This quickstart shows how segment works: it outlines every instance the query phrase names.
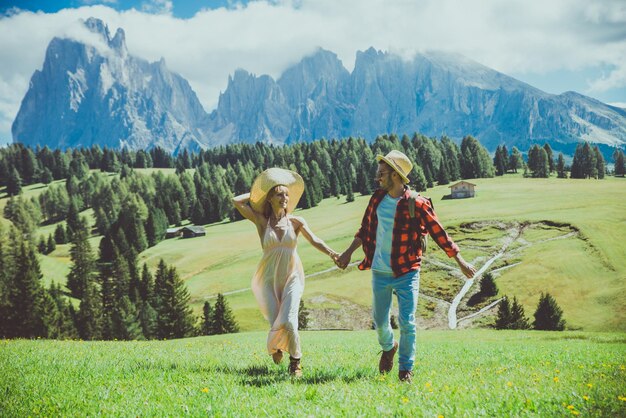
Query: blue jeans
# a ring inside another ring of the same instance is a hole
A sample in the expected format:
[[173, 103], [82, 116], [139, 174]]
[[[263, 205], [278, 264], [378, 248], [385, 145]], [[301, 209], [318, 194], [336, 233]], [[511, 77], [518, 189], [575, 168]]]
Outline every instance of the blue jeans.
[[392, 291], [395, 290], [398, 299], [400, 336], [399, 347], [399, 370], [412, 370], [414, 365], [416, 346], [416, 327], [415, 312], [417, 307], [419, 288], [419, 269], [405, 274], [397, 278], [390, 274], [373, 271], [372, 283], [373, 295], [373, 307], [372, 312], [379, 343], [383, 350], [387, 351], [393, 348], [394, 337], [390, 322], [390, 313], [392, 302]]

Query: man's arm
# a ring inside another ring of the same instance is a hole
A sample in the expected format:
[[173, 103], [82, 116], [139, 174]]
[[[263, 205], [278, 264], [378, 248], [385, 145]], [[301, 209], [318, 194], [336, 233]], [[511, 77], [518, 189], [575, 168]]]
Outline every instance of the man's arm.
[[454, 257], [455, 260], [459, 266], [464, 275], [469, 279], [473, 278], [476, 272], [476, 270], [474, 266], [466, 262], [461, 255], [459, 251]]

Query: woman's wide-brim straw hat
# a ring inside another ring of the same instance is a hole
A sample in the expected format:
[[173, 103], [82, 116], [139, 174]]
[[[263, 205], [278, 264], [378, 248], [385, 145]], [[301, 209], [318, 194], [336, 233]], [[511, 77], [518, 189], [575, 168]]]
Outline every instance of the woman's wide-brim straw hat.
[[393, 169], [394, 169], [403, 180], [405, 184], [409, 183], [408, 175], [413, 168], [413, 164], [405, 154], [401, 152], [396, 150], [392, 150], [386, 156], [378, 155], [377, 154], [376, 161], [383, 161], [389, 165]]
[[287, 210], [288, 213], [292, 213], [296, 207], [304, 191], [304, 182], [301, 176], [296, 172], [280, 168], [270, 168], [259, 174], [253, 183], [250, 193], [250, 204], [253, 209], [259, 213], [263, 213], [264, 207], [268, 192], [274, 187], [280, 185], [286, 186], [289, 190], [289, 200]]

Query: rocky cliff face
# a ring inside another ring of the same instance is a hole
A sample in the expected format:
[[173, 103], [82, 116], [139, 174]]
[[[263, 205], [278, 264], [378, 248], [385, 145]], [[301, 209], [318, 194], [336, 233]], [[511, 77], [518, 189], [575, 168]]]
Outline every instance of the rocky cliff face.
[[170, 151], [183, 147], [195, 148], [207, 145], [205, 131], [209, 118], [185, 78], [168, 71], [164, 61], [150, 63], [129, 55], [126, 48], [124, 31], [120, 28], [112, 38], [108, 29], [99, 19], [89, 19], [84, 24], [99, 37], [103, 44], [98, 48], [71, 40], [55, 38], [49, 44], [42, 70], [34, 73], [27, 93], [12, 127], [14, 141], [32, 145], [47, 145], [53, 147], [88, 147], [94, 144], [111, 147], [147, 148], [158, 145]]
[[[349, 74], [334, 54], [322, 50], [285, 72], [275, 84], [265, 76], [259, 78], [272, 87], [272, 95], [248, 94], [249, 100], [245, 105], [247, 109], [280, 108], [279, 118], [268, 112], [249, 113], [242, 109], [224, 108], [221, 101], [211, 118], [219, 117], [223, 124], [232, 123], [235, 128], [229, 132], [231, 138], [220, 138], [221, 142], [237, 141], [252, 142], [259, 140], [280, 143], [325, 138], [341, 138], [349, 136], [360, 136], [370, 140], [383, 133], [411, 134], [417, 132], [432, 136], [446, 135], [459, 139], [468, 134], [475, 136], [490, 150], [500, 144], [515, 145], [524, 149], [537, 142], [570, 143], [583, 140], [611, 145], [626, 143], [626, 112], [575, 93], [552, 95], [460, 56], [441, 53], [421, 54], [410, 61], [371, 49], [358, 53], [354, 70]], [[235, 77], [222, 97], [229, 97], [231, 89], [244, 97], [255, 77], [248, 75], [246, 79]], [[237, 118], [228, 117], [236, 112]]]
[[36, 71], [13, 126], [13, 141], [52, 147], [108, 146], [138, 149], [159, 146], [174, 153], [183, 148], [195, 149], [237, 142], [265, 142], [277, 144], [354, 136], [372, 140], [378, 135], [390, 133], [413, 135], [416, 131], [429, 136], [445, 135], [458, 139], [471, 134], [492, 151], [500, 143], [526, 150], [531, 144], [549, 142], [557, 150], [561, 144], [571, 144], [581, 140], [610, 145], [626, 144], [626, 110], [613, 107], [573, 92], [552, 95], [460, 56], [438, 52], [418, 55], [407, 61], [395, 55], [370, 49], [358, 52], [353, 73], [348, 72], [334, 53], [321, 49], [285, 71], [277, 81], [266, 75], [256, 76], [239, 69], [229, 79], [227, 88], [220, 96], [217, 108], [208, 116], [186, 80], [168, 70], [164, 61], [149, 63], [128, 54], [122, 28], [111, 38], [108, 28], [98, 19], [89, 19], [84, 24], [100, 37], [102, 46], [98, 48], [71, 40], [54, 38], [50, 43], [42, 70]]

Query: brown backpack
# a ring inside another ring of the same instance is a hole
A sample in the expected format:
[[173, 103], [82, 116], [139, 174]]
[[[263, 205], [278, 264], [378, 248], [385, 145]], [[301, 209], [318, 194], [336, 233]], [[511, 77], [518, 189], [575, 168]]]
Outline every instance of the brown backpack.
[[[411, 191], [409, 197], [408, 207], [411, 220], [416, 218], [415, 211], [415, 206], [417, 197], [419, 197], [419, 193], [415, 191]], [[419, 235], [420, 247], [422, 251], [422, 254], [425, 254], [427, 249], [428, 243], [428, 231], [420, 226], [419, 229]], [[430, 203], [432, 208], [435, 209], [431, 199], [424, 197], [424, 198], [428, 199]]]

